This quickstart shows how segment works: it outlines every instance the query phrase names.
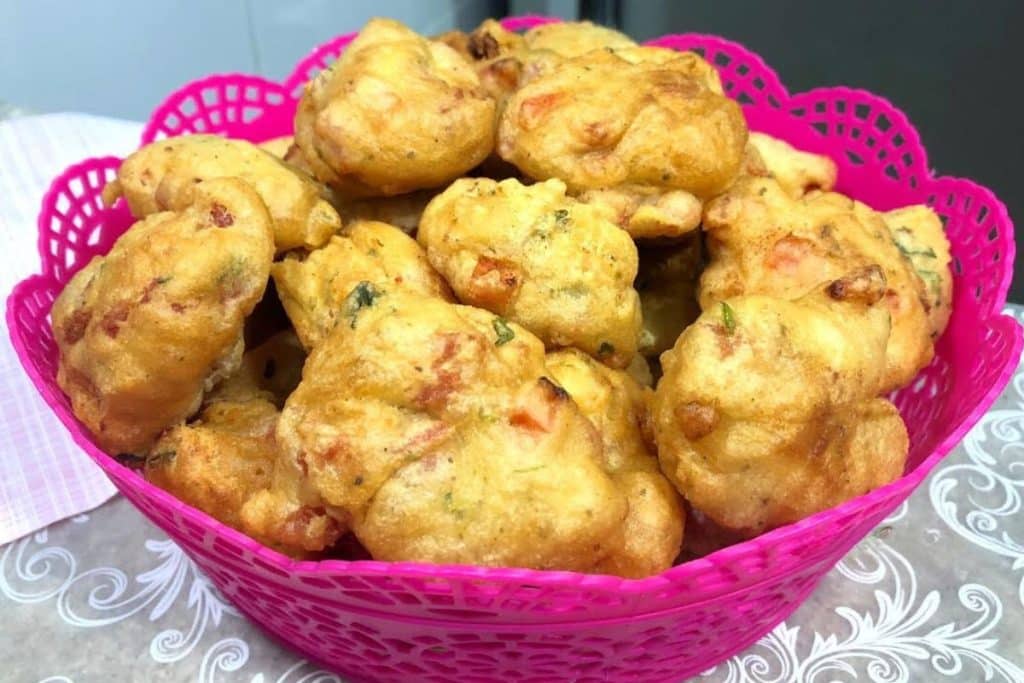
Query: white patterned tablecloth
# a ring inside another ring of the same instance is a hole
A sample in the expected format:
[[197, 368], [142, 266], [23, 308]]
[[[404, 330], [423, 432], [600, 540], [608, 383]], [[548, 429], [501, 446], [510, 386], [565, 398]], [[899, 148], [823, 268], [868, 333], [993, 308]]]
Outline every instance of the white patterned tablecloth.
[[[835, 681], [995, 681], [1024, 682], [1024, 368], [1020, 368], [1005, 392], [960, 446], [943, 461], [909, 501], [847, 555], [796, 613], [746, 652], [695, 679], [704, 683], [831, 683]], [[180, 549], [119, 496], [91, 511], [54, 524], [0, 548], [0, 682], [95, 683], [113, 681], [244, 681], [250, 683], [325, 683], [342, 680], [309, 664], [260, 633], [224, 600]], [[109, 143], [87, 133], [89, 120], [49, 119], [46, 138], [53, 148], [80, 158]], [[33, 239], [14, 214], [4, 231], [9, 247], [1, 252], [0, 284], [6, 288], [35, 265], [27, 258]], [[57, 152], [45, 158], [21, 159], [18, 165], [45, 179], [60, 171]], [[27, 383], [13, 363], [0, 368], [0, 381], [9, 393]], [[33, 212], [39, 197], [8, 192], [9, 211]], [[119, 145], [131, 149], [138, 127], [104, 128]], [[13, 158], [0, 159], [0, 180], [12, 182]], [[109, 496], [104, 479], [96, 484], [95, 501], [77, 508], [86, 509]], [[55, 450], [68, 448], [59, 430], [49, 442]], [[1009, 311], [1024, 324], [1024, 307], [1012, 306]], [[61, 430], [49, 415], [38, 426]], [[62, 136], [53, 134], [56, 125], [66, 126]]]

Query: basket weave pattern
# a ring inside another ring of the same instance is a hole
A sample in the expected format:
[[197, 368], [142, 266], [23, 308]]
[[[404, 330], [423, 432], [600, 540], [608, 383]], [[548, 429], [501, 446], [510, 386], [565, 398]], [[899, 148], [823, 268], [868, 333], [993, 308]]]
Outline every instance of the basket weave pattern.
[[[1002, 314], [1014, 259], [1013, 226], [1002, 203], [990, 191], [967, 180], [931, 176], [919, 137], [907, 117], [881, 97], [840, 86], [791, 95], [760, 57], [734, 43], [715, 37], [690, 34], [660, 38], [652, 43], [701, 53], [719, 69], [727, 93], [743, 105], [751, 128], [776, 135], [806, 149], [829, 154], [839, 165], [839, 189], [881, 210], [927, 202], [943, 217], [954, 255], [955, 305], [949, 328], [937, 345], [935, 361], [894, 398], [908, 425], [912, 445], [906, 475], [893, 484], [802, 521], [640, 581], [573, 573], [361, 561], [294, 562], [269, 550], [153, 486], [94, 446], [55, 382], [57, 351], [47, 318], [54, 299], [71, 275], [96, 254], [103, 254], [133, 221], [123, 202], [108, 210], [100, 202], [100, 191], [121, 162], [113, 157], [88, 159], [65, 170], [45, 196], [39, 219], [40, 274], [21, 282], [9, 297], [7, 315], [11, 339], [32, 381], [75, 438], [127, 498], [187, 551], [227, 598], [253, 620], [291, 646], [349, 676], [377, 680], [482, 681], [489, 680], [675, 680], [696, 673], [748, 646], [794, 610], [835, 562], [911, 493], [943, 455], [958, 443], [1005, 386], [1021, 352], [1021, 329]], [[342, 36], [313, 51], [281, 84], [245, 74], [215, 75], [190, 83], [167, 98], [145, 126], [142, 143], [183, 133], [212, 132], [258, 141], [289, 134], [302, 84], [333, 61], [353, 36]], [[505, 20], [515, 30], [547, 20], [527, 17]]]

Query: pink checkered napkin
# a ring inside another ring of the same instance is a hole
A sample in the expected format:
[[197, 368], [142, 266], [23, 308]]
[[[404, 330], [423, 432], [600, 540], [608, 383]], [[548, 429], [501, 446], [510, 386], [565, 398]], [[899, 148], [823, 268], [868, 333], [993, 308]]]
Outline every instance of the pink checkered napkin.
[[[53, 416], [27, 378], [11, 346], [5, 322], [0, 315], [0, 545], [53, 523], [98, 506], [116, 493], [108, 479], [70, 439], [61, 423]], [[87, 157], [109, 154], [125, 155], [137, 147], [142, 125], [80, 114], [55, 114], [0, 121], [0, 286], [0, 292], [4, 299], [17, 281], [38, 270], [36, 218], [42, 196], [53, 178], [69, 165]]]

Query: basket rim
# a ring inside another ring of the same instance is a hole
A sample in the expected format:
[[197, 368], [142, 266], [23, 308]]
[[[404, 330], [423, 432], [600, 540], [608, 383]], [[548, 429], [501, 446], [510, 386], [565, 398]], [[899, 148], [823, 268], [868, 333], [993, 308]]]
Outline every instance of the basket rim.
[[[517, 568], [370, 560], [292, 560], [181, 501], [146, 481], [139, 473], [124, 466], [93, 444], [76, 418], [60, 406], [61, 401], [31, 362], [27, 350], [29, 341], [17, 333], [16, 314], [31, 290], [61, 286], [51, 274], [42, 273], [29, 276], [17, 283], [7, 298], [6, 319], [10, 336], [21, 363], [37, 390], [69, 431], [74, 441], [111, 477], [139, 488], [197, 524], [211, 527], [281, 571], [309, 576], [326, 575], [388, 576], [414, 579], [459, 580], [504, 584], [517, 583], [521, 588], [568, 587], [629, 595], [647, 594], [670, 588], [717, 566], [729, 566], [838, 517], [854, 516], [873, 499], [890, 499], [892, 509], [908, 496], [992, 405], [1015, 372], [1024, 342], [1021, 326], [1012, 317], [1001, 314], [1012, 278], [1016, 247], [1014, 239], [1008, 240], [993, 300], [977, 321], [978, 333], [997, 328], [1007, 335], [1011, 347], [1004, 367], [971, 411], [915, 468], [891, 483], [829, 509], [649, 577], [633, 579], [597, 574]], [[721, 37], [697, 33], [663, 35], [648, 43], [677, 39], [699, 40], [747, 53], [774, 77], [782, 94], [778, 109], [786, 114], [789, 103], [821, 93], [852, 94], [882, 103], [902, 118], [897, 124], [912, 135], [922, 154], [921, 188], [948, 183], [965, 186], [990, 200], [998, 221], [1012, 232], [1013, 225], [1005, 206], [991, 190], [969, 179], [934, 175], [927, 167], [927, 153], [909, 117], [885, 98], [869, 91], [844, 86], [820, 87], [792, 95], [760, 56], [740, 44]], [[46, 264], [44, 211], [56, 198], [70, 176], [101, 163], [120, 161], [116, 156], [91, 157], [71, 165], [54, 178], [43, 197], [39, 218], [37, 247], [42, 264]], [[291, 98], [284, 85], [292, 80], [294, 73], [277, 83], [248, 73], [217, 73], [190, 82], [167, 97], [153, 112], [159, 112], [181, 91], [199, 84], [238, 78], [261, 80]], [[756, 580], [739, 581], [699, 593], [700, 602], [775, 578], [780, 572], [769, 569], [756, 574]], [[549, 17], [528, 16], [503, 19], [505, 26], [518, 28], [535, 23], [554, 21]], [[309, 57], [336, 43], [349, 40], [354, 34], [345, 34], [317, 46]], [[143, 129], [143, 144], [154, 125], [153, 115]], [[664, 610], [650, 609], [635, 614], [653, 614]]]

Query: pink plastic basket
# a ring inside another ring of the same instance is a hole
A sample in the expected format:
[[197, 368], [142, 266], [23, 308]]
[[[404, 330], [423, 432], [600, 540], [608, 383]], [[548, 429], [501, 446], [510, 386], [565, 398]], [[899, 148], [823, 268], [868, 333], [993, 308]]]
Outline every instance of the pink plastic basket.
[[[692, 675], [745, 648], [793, 611], [837, 560], [903, 500], [981, 416], [1006, 384], [1021, 352], [1021, 329], [1000, 312], [1011, 278], [1014, 255], [1013, 228], [1004, 206], [990, 191], [967, 180], [931, 176], [919, 137], [905, 116], [882, 97], [838, 86], [790, 96], [775, 74], [756, 54], [718, 37], [689, 34], [659, 38], [654, 44], [699, 52], [718, 67], [728, 93], [744, 105], [750, 126], [830, 156], [839, 164], [839, 189], [881, 209], [925, 201], [943, 215], [955, 258], [955, 307], [949, 328], [938, 344], [934, 362], [894, 398], [908, 424], [912, 443], [907, 474], [893, 484], [805, 520], [646, 579], [635, 581], [573, 573], [361, 561], [293, 562], [171, 497], [98, 449], [75, 418], [55, 382], [56, 349], [47, 318], [54, 299], [68, 278], [94, 255], [104, 253], [132, 221], [123, 203], [106, 210], [100, 202], [100, 188], [115, 175], [119, 158], [90, 158], [65, 170], [45, 196], [39, 218], [39, 250], [43, 272], [20, 283], [8, 299], [7, 320], [15, 348], [32, 381], [81, 447], [102, 467], [123, 494], [188, 552], [227, 598], [255, 622], [296, 649], [355, 679], [451, 681], [530, 680], [675, 680]], [[239, 74], [211, 76], [184, 86], [159, 106], [143, 132], [143, 144], [164, 136], [204, 131], [257, 140], [289, 134], [301, 85], [340, 53], [352, 36], [342, 36], [316, 49], [281, 83]], [[548, 20], [528, 16], [504, 21], [516, 30]]]

